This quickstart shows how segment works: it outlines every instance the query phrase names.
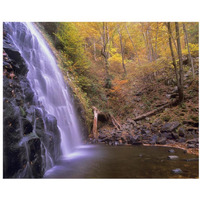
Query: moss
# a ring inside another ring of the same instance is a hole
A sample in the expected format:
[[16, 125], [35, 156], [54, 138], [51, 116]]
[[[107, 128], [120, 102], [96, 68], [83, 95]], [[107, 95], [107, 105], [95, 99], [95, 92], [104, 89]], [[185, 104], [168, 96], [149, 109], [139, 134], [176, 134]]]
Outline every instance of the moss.
[[23, 108], [20, 106], [21, 115], [24, 117], [26, 116], [26, 114]]
[[171, 117], [168, 115], [164, 115], [163, 117], [162, 115], [162, 120], [168, 122], [169, 121]]

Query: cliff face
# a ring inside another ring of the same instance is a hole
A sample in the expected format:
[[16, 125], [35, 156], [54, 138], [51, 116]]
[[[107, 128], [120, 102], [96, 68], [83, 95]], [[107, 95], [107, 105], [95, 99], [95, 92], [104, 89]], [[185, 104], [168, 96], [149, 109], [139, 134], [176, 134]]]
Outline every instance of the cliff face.
[[27, 78], [28, 69], [25, 62], [17, 48], [15, 46], [13, 42], [6, 33], [13, 30], [8, 30], [8, 27], [4, 23], [3, 42], [3, 119], [3, 174], [4, 178], [42, 178], [46, 170], [53, 166], [53, 164], [60, 155], [60, 134], [57, 125], [57, 121], [55, 117], [47, 113], [37, 99]]

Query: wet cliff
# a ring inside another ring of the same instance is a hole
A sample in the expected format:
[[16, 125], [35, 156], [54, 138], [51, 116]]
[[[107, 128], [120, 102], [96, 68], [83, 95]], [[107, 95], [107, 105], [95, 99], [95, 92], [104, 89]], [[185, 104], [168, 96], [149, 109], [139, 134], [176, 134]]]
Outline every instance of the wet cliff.
[[59, 156], [61, 154], [60, 145], [61, 140], [56, 118], [52, 115], [48, 114], [34, 92], [28, 79], [27, 78], [28, 68], [26, 63], [11, 37], [9, 37], [9, 33], [13, 31], [6, 23], [4, 23], [3, 30], [3, 103], [3, 178], [40, 178], [44, 176], [45, 171], [52, 167]]

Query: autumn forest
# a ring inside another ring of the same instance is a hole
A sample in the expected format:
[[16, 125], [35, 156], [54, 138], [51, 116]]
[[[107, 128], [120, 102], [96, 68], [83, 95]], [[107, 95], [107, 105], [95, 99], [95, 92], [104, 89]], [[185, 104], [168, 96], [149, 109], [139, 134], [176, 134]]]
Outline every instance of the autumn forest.
[[[76, 95], [80, 97], [87, 112], [88, 119], [91, 119], [89, 110], [94, 106], [104, 112], [109, 112], [123, 121], [125, 119], [129, 117], [133, 118], [146, 112], [154, 110], [159, 104], [164, 104], [172, 99], [177, 99], [177, 104], [187, 107], [188, 111], [195, 118], [199, 114], [189, 109], [190, 105], [187, 99], [188, 91], [192, 90], [190, 97], [196, 97], [195, 92], [198, 86], [198, 23], [166, 22], [143, 22], [139, 23], [125, 22], [89, 22], [85, 23], [81, 23], [40, 23], [45, 29], [50, 36], [52, 42], [58, 50], [62, 58], [60, 64], [63, 70], [66, 70], [72, 78]], [[175, 88], [177, 94], [166, 94]], [[193, 99], [194, 104], [199, 101]]]
[[4, 178], [198, 178], [199, 131], [199, 22], [37, 22], [33, 23], [5, 22], [3, 26], [3, 66], [4, 142]]

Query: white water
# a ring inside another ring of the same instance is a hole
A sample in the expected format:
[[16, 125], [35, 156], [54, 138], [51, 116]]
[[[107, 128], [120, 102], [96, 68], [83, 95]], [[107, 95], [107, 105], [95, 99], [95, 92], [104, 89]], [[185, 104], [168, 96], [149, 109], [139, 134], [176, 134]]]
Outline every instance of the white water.
[[45, 41], [40, 33], [39, 33], [34, 24], [30, 23], [9, 23], [9, 25], [12, 30], [12, 39], [28, 66], [29, 71], [27, 76], [30, 82], [33, 89], [37, 95], [38, 99], [44, 107], [46, 111], [50, 114], [55, 116], [57, 120], [58, 127], [60, 131], [61, 135], [61, 145], [62, 155], [67, 157], [75, 148], [81, 144], [80, 133], [80, 127], [75, 110], [72, 98], [70, 95], [69, 90], [65, 83], [62, 75], [58, 67], [55, 59], [53, 54]]

